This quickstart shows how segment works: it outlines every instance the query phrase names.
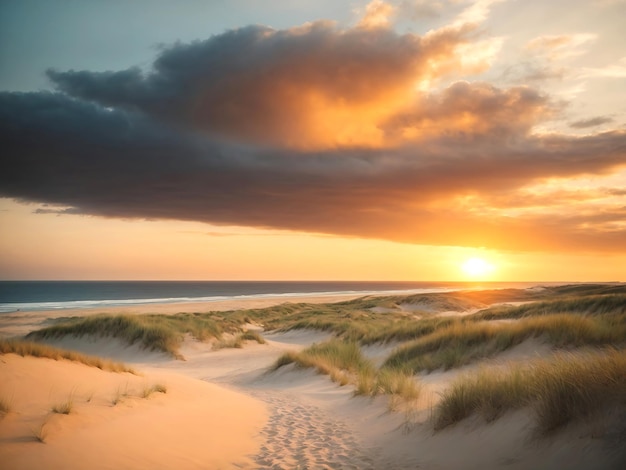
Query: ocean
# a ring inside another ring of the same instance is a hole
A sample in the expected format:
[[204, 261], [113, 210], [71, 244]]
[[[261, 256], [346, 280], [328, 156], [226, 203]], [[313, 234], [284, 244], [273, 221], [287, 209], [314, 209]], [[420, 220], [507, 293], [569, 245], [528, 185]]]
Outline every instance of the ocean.
[[484, 283], [442, 282], [362, 281], [0, 281], [0, 313], [23, 311], [120, 306], [139, 304], [185, 302], [206, 302], [244, 298], [256, 298], [282, 296], [286, 298], [307, 295], [359, 294], [366, 295], [376, 293], [403, 294], [451, 291], [470, 288], [505, 288], [510, 287], [525, 288], [538, 284], [525, 282]]

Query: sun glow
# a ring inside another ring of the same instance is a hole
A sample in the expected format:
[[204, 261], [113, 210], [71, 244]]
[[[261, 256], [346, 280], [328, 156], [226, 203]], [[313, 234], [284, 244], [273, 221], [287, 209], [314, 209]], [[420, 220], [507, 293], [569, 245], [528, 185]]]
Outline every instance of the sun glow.
[[474, 257], [467, 260], [462, 266], [462, 270], [469, 276], [475, 278], [480, 277], [484, 277], [490, 274], [495, 270], [495, 266], [480, 258]]

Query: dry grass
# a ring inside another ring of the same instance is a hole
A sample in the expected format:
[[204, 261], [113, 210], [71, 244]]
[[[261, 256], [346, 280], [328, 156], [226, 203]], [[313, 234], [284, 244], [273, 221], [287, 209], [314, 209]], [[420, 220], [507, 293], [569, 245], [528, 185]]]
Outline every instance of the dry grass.
[[493, 307], [483, 310], [476, 315], [475, 318], [484, 320], [505, 319], [516, 319], [536, 316], [551, 315], [559, 313], [586, 315], [622, 316], [626, 315], [626, 294], [611, 294], [567, 297], [525, 304], [517, 306], [499, 306]]
[[58, 324], [29, 333], [28, 338], [39, 340], [69, 336], [80, 337], [86, 335], [105, 337], [115, 337], [129, 344], [138, 344], [146, 350], [161, 351], [168, 353], [175, 357], [180, 358], [178, 351], [186, 333], [203, 342], [212, 338], [221, 338], [222, 334], [240, 331], [240, 327], [233, 321], [218, 318], [210, 314], [190, 313], [181, 313], [173, 315], [99, 315], [87, 317], [64, 319]]
[[440, 368], [447, 369], [467, 364], [473, 361], [494, 355], [533, 337], [540, 337], [556, 347], [573, 347], [615, 345], [623, 344], [626, 338], [626, 324], [617, 324], [602, 317], [593, 317], [562, 314], [525, 318], [511, 324], [493, 324], [489, 322], [457, 322], [398, 348], [385, 362], [383, 367], [418, 372], [423, 370], [430, 371]]
[[242, 341], [255, 341], [260, 344], [265, 344], [267, 343], [265, 339], [257, 331], [247, 330], [240, 335]]
[[551, 359], [537, 360], [530, 364], [516, 367], [508, 371], [484, 370], [478, 374], [461, 378], [444, 394], [435, 411], [434, 423], [437, 429], [453, 424], [476, 412], [489, 420], [496, 419], [507, 411], [528, 406], [533, 410], [539, 431], [545, 433], [559, 428], [568, 423], [589, 417], [595, 412], [615, 407], [626, 408], [626, 351], [611, 349], [606, 351], [591, 353], [562, 353]]
[[129, 395], [128, 388], [128, 384], [126, 384], [123, 391], [122, 390], [121, 386], [119, 387], [118, 388], [111, 402], [113, 406], [115, 406], [123, 402]]
[[393, 370], [378, 370], [374, 367], [373, 363], [364, 357], [357, 343], [335, 339], [322, 343], [316, 344], [298, 353], [290, 352], [283, 354], [276, 362], [273, 367], [273, 371], [289, 363], [296, 363], [299, 367], [314, 368], [320, 373], [329, 375], [332, 380], [342, 385], [351, 383], [355, 385], [355, 394], [368, 396], [385, 395], [397, 396], [406, 401], [416, 400], [421, 390], [414, 377], [401, 371]]
[[167, 388], [165, 385], [161, 384], [156, 384], [154, 385], [145, 387], [142, 391], [141, 395], [143, 398], [147, 398], [153, 394], [154, 393], [167, 393]]
[[277, 360], [272, 370], [275, 370], [282, 366], [294, 362], [300, 367], [309, 368], [314, 368], [320, 373], [329, 375], [331, 379], [341, 385], [345, 385], [351, 382], [359, 373], [368, 372], [373, 367], [369, 360], [364, 358], [358, 345], [353, 342], [346, 342], [336, 339], [322, 343], [313, 345], [298, 353], [286, 353]]
[[255, 341], [260, 344], [266, 344], [265, 340], [258, 332], [246, 330], [243, 333], [237, 334], [227, 338], [223, 338], [213, 344], [213, 349], [216, 350], [227, 348], [243, 348], [246, 341]]
[[30, 356], [48, 358], [55, 360], [67, 359], [68, 360], [85, 364], [92, 367], [96, 367], [102, 370], [117, 372], [126, 372], [136, 374], [133, 370], [124, 364], [93, 356], [82, 354], [77, 352], [53, 347], [30, 341], [10, 340], [0, 339], [0, 354], [6, 354], [11, 353], [23, 356]]
[[387, 395], [398, 397], [407, 402], [416, 401], [421, 392], [421, 387], [416, 378], [409, 374], [399, 370], [394, 370], [385, 369], [374, 371], [365, 371], [357, 376], [357, 380], [355, 394], [368, 396]]
[[72, 412], [74, 405], [74, 400], [73, 395], [70, 395], [67, 400], [52, 406], [51, 411], [58, 414], [69, 414]]

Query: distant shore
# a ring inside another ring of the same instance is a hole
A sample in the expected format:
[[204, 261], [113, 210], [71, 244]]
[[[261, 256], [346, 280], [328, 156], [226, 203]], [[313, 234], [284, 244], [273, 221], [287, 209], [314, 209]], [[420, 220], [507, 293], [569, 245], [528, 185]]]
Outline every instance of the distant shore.
[[[192, 313], [197, 312], [222, 311], [263, 308], [281, 304], [286, 302], [293, 303], [305, 302], [310, 303], [327, 303], [343, 301], [361, 297], [366, 294], [341, 294], [325, 295], [308, 294], [286, 298], [282, 296], [251, 297], [205, 302], [178, 302], [139, 304], [128, 306], [103, 307], [9, 312], [0, 314], [0, 338], [24, 335], [31, 331], [56, 319], [68, 317], [81, 317], [100, 314], [174, 314], [184, 312]], [[388, 295], [381, 293], [377, 295]]]

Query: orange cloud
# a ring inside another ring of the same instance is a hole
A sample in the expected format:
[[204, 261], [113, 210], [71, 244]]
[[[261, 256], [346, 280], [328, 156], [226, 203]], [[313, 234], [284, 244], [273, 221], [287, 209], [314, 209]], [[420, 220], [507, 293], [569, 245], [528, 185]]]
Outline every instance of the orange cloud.
[[[468, 54], [459, 55], [459, 49], [468, 46], [467, 37], [475, 27], [466, 25], [434, 31], [423, 37], [412, 34], [399, 34], [389, 29], [359, 27], [342, 29], [325, 20], [281, 31], [255, 26], [231, 31], [203, 42], [175, 46], [162, 52], [155, 62], [153, 70], [148, 76], [133, 68], [118, 72], [59, 72], [51, 70], [47, 73], [59, 89], [77, 97], [112, 107], [142, 111], [162, 120], [194, 128], [214, 137], [253, 144], [301, 149], [321, 149], [342, 146], [386, 146], [381, 126], [411, 103], [419, 99], [418, 82], [432, 82], [460, 68]], [[388, 12], [387, 4], [376, 2], [370, 4], [366, 18]], [[482, 68], [480, 59], [467, 65], [468, 69]]]
[[418, 141], [446, 137], [474, 139], [481, 137], [501, 139], [508, 136], [522, 136], [528, 133], [533, 125], [552, 115], [554, 110], [547, 97], [530, 88], [518, 87], [502, 90], [486, 83], [457, 82], [440, 93], [425, 94], [413, 105], [412, 109], [395, 115], [385, 123], [385, 129], [391, 136], [400, 136], [400, 140]]
[[[412, 243], [475, 246], [507, 249], [626, 250], [624, 215], [613, 199], [591, 209], [588, 196], [580, 196], [586, 207], [577, 215], [549, 202], [550, 194], [521, 202], [533, 185], [551, 178], [608, 174], [626, 166], [626, 132], [617, 130], [580, 136], [533, 133], [533, 128], [559, 111], [550, 96], [530, 87], [499, 88], [490, 83], [456, 80], [450, 86], [426, 89], [420, 85], [463, 76], [488, 64], [488, 56], [464, 63], [458, 53], [482, 42], [476, 27], [494, 2], [482, 1], [453, 24], [423, 35], [399, 34], [384, 27], [342, 29], [327, 21], [284, 30], [253, 26], [230, 31], [198, 43], [174, 45], [160, 53], [148, 75], [135, 68], [114, 72], [48, 72], [60, 93], [0, 93], [0, 140], [3, 144], [0, 196], [63, 205], [67, 211], [108, 217], [172, 219], [387, 239]], [[558, 193], [561, 206], [575, 196]]]
[[357, 25], [363, 28], [375, 28], [388, 27], [390, 24], [390, 20], [396, 9], [394, 6], [382, 0], [372, 0], [365, 8], [365, 13]]

